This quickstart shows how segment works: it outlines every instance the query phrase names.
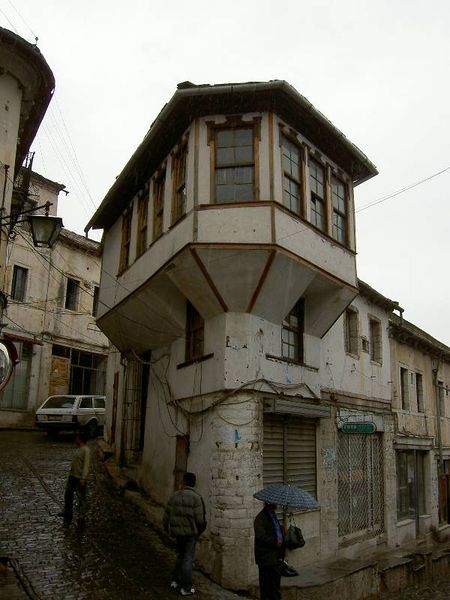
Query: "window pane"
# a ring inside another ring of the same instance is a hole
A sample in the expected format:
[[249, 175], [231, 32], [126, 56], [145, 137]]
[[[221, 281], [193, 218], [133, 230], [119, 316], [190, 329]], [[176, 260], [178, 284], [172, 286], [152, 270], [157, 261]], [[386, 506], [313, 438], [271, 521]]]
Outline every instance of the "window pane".
[[309, 165], [310, 173], [310, 183], [311, 191], [316, 194], [322, 199], [324, 198], [324, 169], [315, 161], [311, 160]]
[[220, 166], [224, 165], [233, 164], [234, 160], [234, 149], [232, 148], [219, 148], [217, 151], [217, 165]]
[[12, 299], [19, 301], [23, 301], [25, 297], [25, 293], [26, 285], [28, 270], [25, 268], [17, 266], [14, 266], [13, 272], [13, 276], [11, 294]]
[[285, 206], [296, 213], [300, 213], [300, 188], [298, 184], [285, 176], [284, 179], [284, 188], [283, 201]]
[[216, 131], [216, 137], [217, 147], [230, 147], [234, 145], [234, 129], [224, 129]]
[[235, 146], [251, 146], [253, 142], [253, 128], [238, 128], [234, 130], [235, 134]]
[[235, 150], [235, 162], [240, 163], [252, 163], [253, 161], [253, 146], [249, 146], [245, 147], [237, 147]]
[[324, 207], [322, 203], [319, 198], [313, 196], [311, 199], [311, 222], [317, 227], [322, 230], [324, 230]]

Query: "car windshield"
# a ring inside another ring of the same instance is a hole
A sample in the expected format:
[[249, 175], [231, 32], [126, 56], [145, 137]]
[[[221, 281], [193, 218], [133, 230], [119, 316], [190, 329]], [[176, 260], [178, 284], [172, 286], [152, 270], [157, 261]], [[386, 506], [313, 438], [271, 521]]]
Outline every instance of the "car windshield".
[[72, 408], [74, 407], [75, 397], [67, 396], [55, 396], [53, 397], [49, 397], [42, 407], [42, 408], [49, 409]]

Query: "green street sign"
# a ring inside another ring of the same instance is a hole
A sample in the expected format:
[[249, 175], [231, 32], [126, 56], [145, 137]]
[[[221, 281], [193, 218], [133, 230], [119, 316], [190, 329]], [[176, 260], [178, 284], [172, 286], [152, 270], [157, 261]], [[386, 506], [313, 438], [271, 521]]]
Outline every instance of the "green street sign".
[[358, 433], [371, 434], [376, 431], [376, 427], [375, 423], [371, 422], [347, 422], [342, 424], [342, 431], [345, 433]]

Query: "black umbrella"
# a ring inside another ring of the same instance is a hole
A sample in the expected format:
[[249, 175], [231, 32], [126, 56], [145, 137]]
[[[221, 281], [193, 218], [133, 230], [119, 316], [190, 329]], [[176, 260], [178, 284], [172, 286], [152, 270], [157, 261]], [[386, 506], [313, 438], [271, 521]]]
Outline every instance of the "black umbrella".
[[316, 499], [308, 492], [301, 488], [283, 484], [272, 484], [260, 490], [254, 494], [254, 497], [259, 500], [264, 502], [280, 506], [284, 508], [301, 509], [306, 510], [319, 508], [320, 506]]

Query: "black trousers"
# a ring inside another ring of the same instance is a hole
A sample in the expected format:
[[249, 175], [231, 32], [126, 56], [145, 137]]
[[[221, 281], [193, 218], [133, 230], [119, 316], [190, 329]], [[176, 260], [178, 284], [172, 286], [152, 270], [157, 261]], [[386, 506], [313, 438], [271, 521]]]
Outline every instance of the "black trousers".
[[76, 494], [78, 501], [79, 519], [81, 520], [85, 519], [87, 510], [87, 485], [81, 486], [79, 479], [70, 475], [67, 481], [64, 498], [64, 520], [68, 523], [72, 522], [73, 514], [73, 506], [74, 494]]
[[278, 565], [270, 566], [258, 565], [259, 571], [260, 600], [281, 600], [280, 584], [281, 582], [281, 570]]

